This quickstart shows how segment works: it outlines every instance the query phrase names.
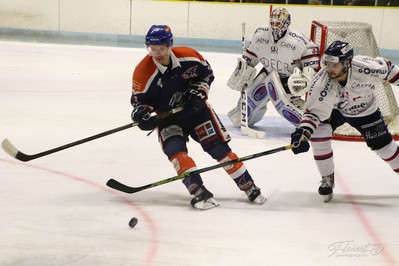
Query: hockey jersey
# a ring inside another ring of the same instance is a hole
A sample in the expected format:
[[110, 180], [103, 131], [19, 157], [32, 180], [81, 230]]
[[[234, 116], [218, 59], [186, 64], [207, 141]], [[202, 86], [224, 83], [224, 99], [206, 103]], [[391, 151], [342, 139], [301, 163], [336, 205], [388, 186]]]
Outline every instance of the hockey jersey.
[[168, 111], [183, 104], [183, 97], [190, 80], [193, 79], [204, 81], [210, 85], [214, 79], [213, 72], [208, 62], [196, 51], [187, 47], [175, 47], [170, 50], [171, 61], [170, 65], [166, 67], [158, 63], [148, 54], [136, 67], [133, 74], [132, 94], [131, 101], [132, 105], [142, 104], [147, 106], [151, 111], [160, 112]]
[[299, 67], [301, 70], [304, 67], [311, 67], [318, 71], [319, 65], [319, 50], [318, 46], [300, 32], [292, 29], [288, 29], [285, 35], [277, 42], [274, 41], [270, 24], [258, 27], [254, 34], [250, 43], [243, 55], [243, 56], [251, 66], [255, 66], [260, 62], [269, 74], [272, 70], [276, 70], [281, 78], [287, 78], [292, 74], [295, 67]]
[[369, 115], [373, 113], [378, 109], [377, 100], [374, 93], [381, 85], [384, 80], [385, 80], [395, 85], [399, 85], [399, 68], [383, 57], [372, 58], [365, 56], [355, 56], [348, 70], [347, 83], [343, 87], [338, 81], [329, 78], [325, 67], [322, 68], [316, 75], [312, 83], [305, 106], [306, 110], [302, 120], [301, 125], [310, 128], [314, 131], [318, 124], [328, 119], [333, 109], [339, 110], [343, 116], [350, 117], [361, 117]]

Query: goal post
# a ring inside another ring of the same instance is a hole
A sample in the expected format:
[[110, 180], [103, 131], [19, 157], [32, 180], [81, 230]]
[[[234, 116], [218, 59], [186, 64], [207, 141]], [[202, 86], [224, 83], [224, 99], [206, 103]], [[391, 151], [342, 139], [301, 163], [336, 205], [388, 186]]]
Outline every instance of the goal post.
[[[326, 48], [334, 41], [338, 40], [350, 43], [354, 49], [355, 55], [366, 55], [374, 58], [380, 56], [380, 53], [370, 24], [361, 22], [345, 21], [312, 21], [310, 39], [320, 47], [320, 57], [322, 56]], [[399, 140], [399, 109], [392, 88], [391, 84], [385, 81], [376, 91], [376, 96], [378, 105], [392, 135], [395, 140]], [[345, 123], [345, 124], [336, 129], [332, 139], [352, 141], [363, 141], [364, 139], [356, 129]]]

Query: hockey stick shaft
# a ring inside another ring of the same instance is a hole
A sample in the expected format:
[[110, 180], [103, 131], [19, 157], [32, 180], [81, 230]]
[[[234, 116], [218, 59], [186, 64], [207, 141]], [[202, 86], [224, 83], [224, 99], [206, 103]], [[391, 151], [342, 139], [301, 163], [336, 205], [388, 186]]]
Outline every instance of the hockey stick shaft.
[[108, 179], [107, 186], [119, 191], [131, 194], [147, 189], [166, 184], [171, 182], [189, 177], [193, 175], [202, 173], [227, 166], [237, 163], [245, 161], [272, 154], [282, 151], [288, 150], [293, 148], [293, 144], [281, 147], [249, 155], [233, 160], [229, 161], [203, 168], [195, 170], [191, 172], [187, 172], [182, 174], [155, 182], [143, 186], [137, 187], [133, 187], [125, 185], [114, 179]]
[[[39, 158], [45, 156], [82, 144], [108, 135], [136, 126], [139, 123], [133, 122], [122, 126], [118, 127], [98, 134], [70, 143], [48, 150], [38, 153], [29, 155], [22, 152], [17, 149], [8, 139], [4, 139], [2, 143], [2, 149], [6, 152], [11, 156], [19, 160], [24, 162]], [[156, 117], [163, 118], [179, 112], [183, 110], [183, 107], [178, 107], [169, 111], [158, 114]]]

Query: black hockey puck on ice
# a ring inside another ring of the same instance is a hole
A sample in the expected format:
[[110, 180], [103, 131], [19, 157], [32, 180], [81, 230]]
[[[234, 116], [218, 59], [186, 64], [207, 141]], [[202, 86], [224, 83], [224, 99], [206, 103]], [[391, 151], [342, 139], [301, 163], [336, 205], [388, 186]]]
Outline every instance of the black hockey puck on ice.
[[135, 217], [134, 217], [129, 221], [129, 225], [132, 229], [133, 228], [137, 225], [138, 221], [139, 220]]

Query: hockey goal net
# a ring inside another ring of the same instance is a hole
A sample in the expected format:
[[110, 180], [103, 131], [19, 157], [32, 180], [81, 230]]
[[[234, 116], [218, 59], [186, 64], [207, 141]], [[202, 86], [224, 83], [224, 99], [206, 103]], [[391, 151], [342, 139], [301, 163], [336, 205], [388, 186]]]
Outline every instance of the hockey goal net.
[[[324, 53], [325, 49], [334, 41], [338, 40], [350, 43], [353, 46], [355, 55], [364, 55], [372, 57], [376, 57], [380, 56], [379, 50], [372, 30], [372, 26], [368, 23], [345, 21], [313, 21], [311, 28], [311, 39], [320, 46], [320, 56]], [[391, 133], [395, 140], [399, 140], [399, 109], [391, 86], [388, 82], [384, 82], [376, 92], [377, 102]], [[333, 136], [333, 139], [353, 141], [360, 141], [364, 140], [358, 131], [346, 123], [345, 124], [336, 129]]]

